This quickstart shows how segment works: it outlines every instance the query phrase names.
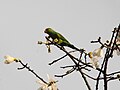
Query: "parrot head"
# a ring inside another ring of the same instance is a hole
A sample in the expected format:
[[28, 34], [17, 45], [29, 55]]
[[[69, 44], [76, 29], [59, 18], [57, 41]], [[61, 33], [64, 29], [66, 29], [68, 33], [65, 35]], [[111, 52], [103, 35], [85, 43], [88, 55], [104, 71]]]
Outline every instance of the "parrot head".
[[46, 28], [44, 32], [45, 33], [49, 34], [49, 33], [53, 31], [51, 28]]

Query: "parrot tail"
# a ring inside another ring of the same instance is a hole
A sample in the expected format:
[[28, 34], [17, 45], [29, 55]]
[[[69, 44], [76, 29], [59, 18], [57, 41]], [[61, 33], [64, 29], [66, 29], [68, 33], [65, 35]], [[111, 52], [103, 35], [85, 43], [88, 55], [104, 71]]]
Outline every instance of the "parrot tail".
[[76, 50], [81, 52], [82, 51], [84, 50], [78, 48], [71, 44], [69, 44], [68, 47], [69, 47]]

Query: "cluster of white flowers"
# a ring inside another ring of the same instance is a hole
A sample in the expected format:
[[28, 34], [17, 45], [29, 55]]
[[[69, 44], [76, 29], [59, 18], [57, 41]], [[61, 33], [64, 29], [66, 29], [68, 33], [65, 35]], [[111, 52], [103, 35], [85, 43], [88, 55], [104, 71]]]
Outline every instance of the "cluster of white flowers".
[[96, 48], [93, 52], [89, 52], [88, 54], [90, 58], [90, 61], [93, 67], [94, 69], [95, 67], [95, 69], [99, 67], [99, 61], [98, 60], [103, 57], [104, 53], [103, 55], [103, 49], [99, 48], [97, 50]]
[[41, 85], [41, 87], [37, 89], [39, 90], [59, 90], [57, 88], [56, 81], [52, 79], [49, 75], [47, 75], [49, 82], [48, 83], [44, 83], [44, 82], [40, 80], [37, 81], [35, 81]]

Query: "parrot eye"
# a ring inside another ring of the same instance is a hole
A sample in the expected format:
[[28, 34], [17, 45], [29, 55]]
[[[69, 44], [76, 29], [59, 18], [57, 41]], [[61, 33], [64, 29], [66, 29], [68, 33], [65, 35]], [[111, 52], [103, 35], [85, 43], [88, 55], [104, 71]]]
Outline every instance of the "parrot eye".
[[45, 29], [44, 33], [48, 33], [46, 32], [50, 29], [46, 28], [48, 29]]

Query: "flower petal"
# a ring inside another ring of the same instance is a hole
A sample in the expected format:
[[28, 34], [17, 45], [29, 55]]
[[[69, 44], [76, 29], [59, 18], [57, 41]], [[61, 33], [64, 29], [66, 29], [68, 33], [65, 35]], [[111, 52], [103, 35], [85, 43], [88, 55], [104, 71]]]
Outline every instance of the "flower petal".
[[47, 75], [49, 82], [50, 83], [52, 84], [48, 87], [49, 89], [50, 90], [59, 90], [57, 88], [56, 81], [47, 74]]
[[97, 50], [96, 48], [93, 52], [93, 56], [102, 57], [103, 57], [103, 49], [99, 48]]
[[120, 30], [117, 37], [117, 41], [119, 41], [120, 43]]
[[47, 84], [40, 80], [36, 81], [38, 83], [41, 85], [43, 85], [37, 90], [58, 90], [56, 85], [56, 81], [54, 80], [47, 74], [47, 75], [49, 82]]
[[118, 56], [120, 56], [120, 52], [117, 48], [116, 52]]
[[47, 84], [40, 80], [39, 80], [35, 82], [41, 85], [46, 87], [47, 85]]
[[6, 59], [4, 63], [7, 64], [9, 64], [15, 61], [17, 59], [15, 58], [14, 58], [8, 55], [4, 56], [5, 60]]
[[95, 67], [95, 69], [99, 67], [98, 57], [94, 57], [91, 59], [91, 63], [93, 67], [94, 69]]

